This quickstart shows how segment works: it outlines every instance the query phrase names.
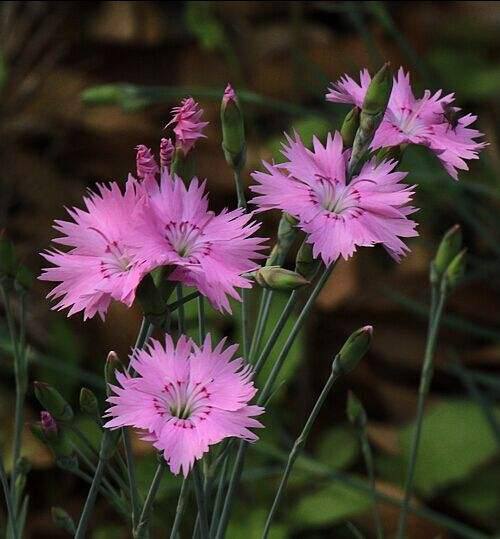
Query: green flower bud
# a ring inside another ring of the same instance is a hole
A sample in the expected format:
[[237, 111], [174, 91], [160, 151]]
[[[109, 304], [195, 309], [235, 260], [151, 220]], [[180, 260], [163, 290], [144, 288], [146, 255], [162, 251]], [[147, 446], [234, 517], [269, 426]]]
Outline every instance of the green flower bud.
[[106, 386], [107, 394], [111, 394], [111, 390], [109, 385], [116, 385], [117, 382], [116, 377], [116, 371], [125, 372], [125, 368], [115, 352], [114, 351], [110, 351], [107, 357], [105, 365], [105, 372], [104, 370]]
[[362, 404], [352, 391], [348, 391], [347, 411], [347, 415], [350, 422], [357, 427], [363, 428], [366, 424], [367, 420], [367, 416], [364, 408]]
[[47, 384], [42, 382], [35, 382], [34, 384], [36, 397], [40, 403], [53, 417], [56, 421], [71, 421], [74, 415], [71, 407], [61, 394], [54, 388]]
[[76, 528], [75, 524], [73, 520], [67, 512], [63, 509], [59, 507], [51, 507], [51, 513], [52, 519], [55, 525], [59, 528], [67, 532], [73, 536], [76, 532]]
[[350, 147], [353, 145], [356, 134], [359, 126], [360, 112], [359, 107], [354, 107], [346, 116], [342, 124], [340, 132], [343, 142], [344, 148]]
[[81, 411], [87, 414], [92, 417], [100, 419], [99, 405], [98, 400], [94, 393], [90, 389], [83, 387], [80, 392], [79, 402]]
[[191, 151], [186, 155], [181, 147], [175, 149], [175, 151], [170, 170], [171, 174], [175, 174], [184, 180], [188, 184], [195, 175], [196, 161], [194, 156], [195, 152]]
[[[154, 282], [152, 275], [148, 274], [141, 281], [137, 289], [137, 298], [143, 310], [145, 316], [150, 323], [161, 329], [165, 329], [167, 309], [167, 301], [168, 297], [162, 293], [162, 283], [157, 287]], [[160, 278], [164, 278], [163, 273], [162, 273]]]
[[222, 146], [227, 163], [235, 170], [240, 170], [244, 165], [246, 157], [246, 148], [244, 119], [242, 111], [236, 94], [229, 83], [225, 90], [221, 105], [221, 119], [223, 139]]
[[347, 373], [353, 370], [358, 364], [370, 347], [372, 339], [373, 330], [372, 326], [365, 326], [352, 333], [343, 346], [334, 362], [333, 368], [338, 370], [339, 373]]
[[435, 258], [433, 262], [434, 269], [438, 278], [444, 275], [450, 264], [460, 252], [462, 245], [462, 234], [460, 226], [456, 224], [445, 233], [437, 250]]
[[286, 256], [298, 233], [297, 225], [298, 221], [294, 217], [287, 213], [283, 213], [278, 227], [277, 242], [266, 262], [266, 266], [280, 266], [284, 263]]
[[294, 290], [310, 283], [309, 281], [299, 274], [295, 272], [281, 268], [280, 266], [265, 266], [254, 273], [255, 280], [260, 286], [274, 290]]
[[462, 281], [465, 274], [467, 249], [463, 249], [451, 262], [448, 266], [444, 277], [445, 283], [448, 289], [452, 290], [456, 288]]
[[392, 89], [393, 79], [392, 74], [389, 69], [390, 64], [386, 63], [374, 76], [368, 88], [364, 99], [360, 116], [360, 125], [363, 131], [372, 133], [374, 134], [380, 123], [383, 117], [388, 104]]
[[303, 276], [304, 278], [309, 280], [313, 278], [319, 266], [319, 261], [313, 258], [313, 244], [304, 241], [301, 246], [297, 254], [295, 267], [295, 271], [299, 274]]
[[120, 85], [109, 84], [107, 85], [101, 85], [86, 89], [82, 93], [82, 99], [86, 104], [99, 105], [120, 105], [125, 96], [123, 89]]

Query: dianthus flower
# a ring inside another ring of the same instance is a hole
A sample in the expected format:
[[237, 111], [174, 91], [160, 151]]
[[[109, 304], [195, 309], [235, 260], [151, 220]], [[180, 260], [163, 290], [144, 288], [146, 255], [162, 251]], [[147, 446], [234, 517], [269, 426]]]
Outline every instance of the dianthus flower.
[[264, 412], [261, 407], [248, 404], [257, 391], [251, 380], [252, 371], [240, 358], [231, 360], [238, 345], [231, 345], [224, 350], [225, 338], [213, 349], [209, 334], [200, 348], [186, 337], [182, 335], [175, 346], [167, 333], [164, 348], [159, 341], [151, 340], [148, 349], [134, 351], [131, 357], [131, 367], [137, 373], [136, 377], [117, 372], [116, 377], [119, 385], [111, 386], [114, 394], [107, 399], [111, 405], [105, 414], [108, 420], [104, 427], [115, 428], [129, 426], [144, 430], [146, 440], [151, 442], [163, 454], [173, 474], [181, 472], [186, 476], [196, 459], [200, 459], [210, 446], [218, 443], [228, 437], [237, 437], [252, 442], [258, 438], [249, 428], [262, 427], [261, 423], [252, 418]]
[[84, 199], [86, 211], [75, 208], [67, 210], [74, 222], [56, 220], [54, 228], [64, 236], [52, 240], [56, 243], [70, 247], [69, 251], [64, 252], [58, 249], [46, 251], [41, 255], [54, 266], [43, 269], [40, 280], [60, 282], [46, 297], [59, 300], [54, 309], [62, 309], [69, 308], [68, 316], [83, 310], [84, 319], [91, 318], [97, 313], [103, 318], [112, 299], [131, 306], [135, 298], [136, 289], [142, 278], [147, 272], [145, 265], [135, 261], [129, 240], [132, 236], [134, 219], [145, 203], [144, 193], [135, 180], [129, 179], [123, 194], [116, 183], [105, 185], [98, 185], [98, 193], [91, 192]]
[[[483, 135], [478, 130], [468, 127], [477, 119], [475, 115], [467, 114], [459, 117], [460, 109], [451, 105], [455, 99], [453, 94], [443, 95], [442, 89], [433, 94], [427, 89], [422, 98], [415, 98], [410, 83], [410, 76], [400, 68], [394, 81], [390, 98], [384, 118], [376, 133], [371, 146], [372, 150], [409, 143], [427, 146], [434, 152], [450, 176], [458, 180], [458, 170], [468, 170], [467, 160], [478, 158], [478, 152], [487, 144], [474, 140]], [[327, 101], [353, 104], [361, 108], [366, 92], [371, 81], [370, 73], [366, 69], [360, 72], [360, 85], [345, 74], [340, 80], [333, 84], [326, 95]], [[457, 116], [456, 120], [450, 121], [450, 113]]]
[[178, 176], [171, 177], [166, 170], [162, 174], [159, 190], [149, 197], [148, 205], [137, 218], [136, 242], [138, 250], [138, 259], [141, 264], [147, 264], [150, 269], [160, 266], [169, 266], [174, 269], [169, 276], [170, 280], [181, 282], [188, 286], [194, 286], [211, 301], [216, 308], [231, 312], [227, 295], [240, 300], [237, 288], [251, 288], [251, 281], [243, 275], [258, 268], [255, 260], [265, 258], [259, 252], [265, 239], [251, 236], [259, 228], [259, 224], [252, 220], [252, 215], [245, 213], [241, 208], [232, 211], [224, 210], [218, 214], [208, 210], [208, 201], [205, 192], [205, 183], [200, 184], [195, 177], [187, 187]]
[[313, 150], [307, 149], [297, 134], [294, 140], [287, 136], [287, 144], [283, 144], [282, 154], [288, 159], [280, 165], [263, 163], [268, 172], [256, 172], [251, 175], [258, 184], [250, 187], [257, 195], [250, 202], [259, 205], [261, 210], [279, 209], [290, 214], [299, 220], [298, 226], [308, 235], [306, 241], [312, 244], [314, 258], [320, 256], [325, 264], [330, 264], [340, 256], [346, 259], [352, 256], [358, 246], [371, 246], [381, 243], [398, 262], [408, 249], [401, 239], [417, 235], [415, 222], [406, 217], [416, 210], [407, 204], [414, 193], [413, 187], [400, 183], [407, 173], [394, 171], [396, 161], [384, 161], [378, 164], [373, 160], [365, 163], [361, 170], [350, 182], [346, 183], [346, 167], [350, 151], [343, 151], [342, 137], [336, 132], [333, 138], [329, 133], [325, 148], [318, 139], [313, 138]]

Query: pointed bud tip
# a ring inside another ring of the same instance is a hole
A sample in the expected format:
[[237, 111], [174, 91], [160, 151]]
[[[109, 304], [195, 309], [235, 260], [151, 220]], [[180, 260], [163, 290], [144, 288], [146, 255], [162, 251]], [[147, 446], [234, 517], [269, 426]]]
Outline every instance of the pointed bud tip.
[[233, 88], [230, 83], [228, 83], [225, 89], [223, 97], [223, 101], [226, 105], [229, 101], [236, 101], [237, 97], [235, 92]]
[[363, 327], [362, 326], [361, 331], [362, 331], [369, 334], [371, 337], [373, 334], [373, 326], [367, 325]]

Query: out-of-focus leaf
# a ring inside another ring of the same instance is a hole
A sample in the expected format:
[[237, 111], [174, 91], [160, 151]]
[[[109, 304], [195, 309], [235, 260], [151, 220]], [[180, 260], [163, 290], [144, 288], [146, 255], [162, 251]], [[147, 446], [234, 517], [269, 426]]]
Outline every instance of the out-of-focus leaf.
[[[468, 400], [456, 399], [449, 399], [440, 402], [428, 410], [424, 418], [414, 481], [415, 487], [421, 492], [427, 496], [442, 488], [464, 479], [474, 472], [477, 467], [491, 459], [498, 453], [498, 446], [494, 436], [479, 407], [474, 403]], [[413, 436], [414, 427], [412, 425], [403, 429], [400, 435], [400, 441], [404, 456], [408, 459]]]
[[473, 516], [486, 519], [495, 519], [497, 524], [500, 524], [500, 516], [498, 510], [500, 506], [500, 467], [497, 466], [493, 468], [489, 467], [476, 474], [472, 477], [463, 485], [458, 488], [451, 489], [447, 499], [456, 507], [460, 510]]
[[[247, 539], [260, 539], [262, 536], [262, 531], [266, 522], [267, 512], [265, 509], [258, 509], [253, 511], [249, 511], [245, 516], [232, 519], [228, 526], [227, 533], [227, 538], [237, 538], [244, 537]], [[286, 527], [280, 523], [276, 523], [270, 528], [269, 539], [284, 539], [288, 536]]]
[[[296, 131], [306, 146], [311, 148], [313, 136], [315, 136], [322, 141], [324, 140], [328, 132], [332, 129], [332, 125], [324, 118], [314, 116], [310, 116], [296, 121], [291, 126], [288, 132], [292, 137], [295, 130]], [[281, 163], [284, 159], [281, 153], [282, 145], [284, 140], [282, 136], [273, 138], [269, 143], [268, 147], [276, 161]]]
[[228, 45], [228, 41], [226, 37], [224, 29], [222, 25], [215, 16], [212, 9], [212, 3], [208, 1], [193, 1], [185, 3], [185, 21], [188, 29], [197, 39], [202, 49], [210, 51], [221, 50]]
[[326, 464], [333, 469], [343, 469], [354, 463], [358, 456], [359, 452], [359, 442], [354, 432], [348, 427], [337, 427], [329, 430], [322, 436], [319, 442], [317, 452], [318, 460]]
[[109, 524], [108, 525], [100, 526], [94, 531], [92, 535], [92, 539], [122, 539], [124, 532], [124, 528], [117, 525]]
[[350, 487], [337, 482], [335, 482], [311, 495], [304, 496], [299, 502], [292, 512], [292, 517], [295, 528], [326, 526], [351, 518], [367, 510], [371, 504], [370, 496], [355, 490]]

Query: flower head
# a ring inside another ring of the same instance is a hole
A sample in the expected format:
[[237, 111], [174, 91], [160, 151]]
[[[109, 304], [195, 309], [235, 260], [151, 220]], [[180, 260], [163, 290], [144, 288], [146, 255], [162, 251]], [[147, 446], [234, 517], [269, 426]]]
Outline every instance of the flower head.
[[39, 279], [59, 283], [46, 297], [59, 300], [54, 309], [70, 308], [68, 316], [83, 310], [84, 319], [91, 318], [97, 313], [103, 318], [112, 299], [119, 301], [129, 306], [134, 302], [136, 288], [147, 271], [144, 265], [134, 261], [133, 251], [128, 242], [131, 236], [135, 216], [145, 202], [144, 192], [134, 179], [129, 179], [123, 194], [116, 183], [105, 185], [98, 185], [98, 193], [91, 192], [84, 199], [86, 211], [75, 208], [67, 210], [74, 222], [56, 220], [54, 228], [64, 236], [52, 240], [56, 243], [70, 247], [70, 251], [48, 250], [41, 255], [54, 266], [44, 269]]
[[[373, 150], [383, 147], [394, 146], [405, 143], [417, 144], [429, 147], [441, 161], [444, 168], [454, 179], [458, 179], [457, 169], [468, 170], [466, 160], [478, 158], [478, 153], [486, 144], [474, 140], [483, 135], [478, 131], [469, 127], [477, 118], [471, 114], [458, 117], [459, 109], [450, 105], [454, 100], [453, 94], [443, 95], [442, 89], [433, 94], [427, 89], [421, 98], [415, 98], [410, 83], [410, 76], [400, 68], [394, 81], [391, 95], [384, 118], [374, 137], [372, 144]], [[371, 79], [370, 75], [366, 69], [360, 73], [360, 85], [346, 75], [332, 85], [326, 96], [327, 101], [352, 104], [361, 107]], [[451, 122], [445, 112], [451, 108], [457, 116], [457, 120]]]
[[247, 288], [251, 286], [250, 281], [242, 275], [258, 268], [255, 261], [265, 257], [258, 252], [265, 248], [261, 245], [266, 239], [251, 236], [259, 228], [259, 224], [251, 220], [253, 215], [244, 213], [242, 209], [230, 211], [224, 210], [218, 215], [208, 209], [208, 201], [205, 193], [205, 184], [200, 184], [195, 177], [187, 187], [179, 177], [171, 178], [167, 171], [163, 171], [159, 192], [151, 195], [147, 208], [138, 216], [136, 242], [139, 247], [138, 259], [141, 264], [146, 264], [151, 269], [160, 266], [167, 265], [176, 267], [168, 278], [197, 288], [203, 295], [207, 296], [216, 308], [230, 311], [228, 296], [239, 299], [236, 288]]
[[104, 427], [111, 428], [132, 426], [146, 431], [145, 439], [152, 442], [157, 449], [162, 452], [173, 474], [181, 472], [186, 476], [196, 459], [200, 459], [210, 446], [228, 437], [236, 437], [255, 442], [257, 438], [248, 428], [263, 427], [254, 417], [264, 412], [261, 407], [248, 404], [257, 391], [252, 383], [250, 366], [245, 366], [242, 359], [232, 359], [237, 347], [233, 345], [224, 349], [225, 339], [212, 349], [210, 334], [200, 348], [183, 335], [175, 345], [167, 333], [164, 347], [157, 341], [151, 340], [147, 350], [135, 350], [131, 357], [131, 366], [139, 376], [133, 378], [126, 374], [117, 373], [118, 386], [111, 386], [114, 394], [107, 399], [111, 405], [105, 415], [110, 418]]
[[400, 238], [416, 236], [415, 223], [406, 217], [415, 210], [408, 204], [413, 194], [413, 187], [400, 183], [407, 173], [394, 172], [396, 161], [385, 161], [378, 164], [373, 160], [366, 163], [358, 175], [353, 177], [350, 183], [346, 183], [346, 168], [349, 151], [344, 151], [340, 134], [336, 132], [333, 138], [330, 133], [324, 148], [317, 138], [313, 139], [313, 150], [307, 149], [297, 135], [294, 140], [287, 136], [282, 152], [288, 161], [278, 165], [263, 163], [268, 172], [256, 172], [251, 175], [258, 184], [250, 187], [257, 195], [250, 201], [260, 206], [260, 210], [279, 209], [290, 214], [298, 219], [300, 228], [308, 235], [307, 241], [313, 244], [313, 257], [321, 256], [326, 265], [341, 256], [346, 259], [352, 256], [358, 246], [371, 246], [381, 243], [395, 259], [399, 260], [408, 249]]
[[181, 105], [172, 109], [173, 118], [166, 126], [174, 125], [174, 132], [176, 136], [176, 146], [180, 148], [185, 155], [190, 151], [199, 138], [205, 138], [201, 131], [209, 124], [201, 121], [203, 111], [195, 101], [191, 98], [186, 98], [182, 100]]

